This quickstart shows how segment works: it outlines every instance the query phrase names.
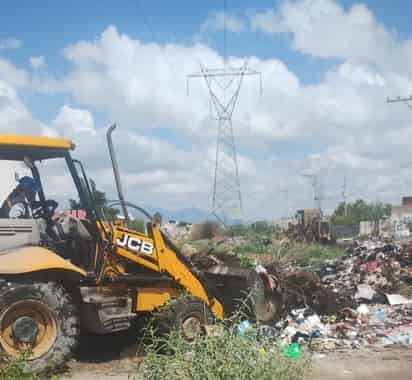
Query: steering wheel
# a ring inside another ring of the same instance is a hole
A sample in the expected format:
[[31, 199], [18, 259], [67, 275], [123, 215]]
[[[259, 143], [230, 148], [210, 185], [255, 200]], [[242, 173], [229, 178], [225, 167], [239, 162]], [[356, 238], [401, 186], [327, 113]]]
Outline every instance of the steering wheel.
[[48, 216], [51, 217], [55, 212], [58, 206], [57, 202], [53, 200], [45, 200], [44, 202], [38, 201], [32, 202], [32, 207], [33, 211], [32, 215], [34, 219], [45, 218]]

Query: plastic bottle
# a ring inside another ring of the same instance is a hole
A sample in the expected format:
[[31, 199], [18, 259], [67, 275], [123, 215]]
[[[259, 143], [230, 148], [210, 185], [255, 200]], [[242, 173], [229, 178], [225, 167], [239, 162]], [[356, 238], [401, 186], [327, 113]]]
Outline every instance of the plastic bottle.
[[375, 314], [376, 317], [379, 321], [384, 322], [385, 318], [385, 311], [381, 309], [378, 309]]
[[248, 320], [243, 320], [238, 324], [237, 329], [238, 335], [244, 335], [253, 328]]

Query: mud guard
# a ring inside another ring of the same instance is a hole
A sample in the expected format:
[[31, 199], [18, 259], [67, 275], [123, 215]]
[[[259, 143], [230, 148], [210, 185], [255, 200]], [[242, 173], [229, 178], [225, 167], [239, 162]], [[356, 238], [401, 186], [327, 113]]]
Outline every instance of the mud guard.
[[63, 270], [76, 273], [82, 277], [86, 277], [86, 272], [82, 269], [78, 267], [49, 250], [41, 247], [35, 247], [23, 247], [16, 249], [1, 251], [0, 254], [0, 275], [15, 275], [31, 273], [46, 270]]

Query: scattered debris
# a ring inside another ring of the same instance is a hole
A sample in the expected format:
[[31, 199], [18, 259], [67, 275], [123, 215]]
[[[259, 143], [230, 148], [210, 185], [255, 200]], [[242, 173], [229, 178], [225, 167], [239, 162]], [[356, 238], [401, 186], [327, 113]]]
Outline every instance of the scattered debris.
[[[334, 312], [330, 312], [332, 308], [328, 307], [315, 309], [307, 300], [301, 305], [305, 308], [292, 310], [286, 318], [277, 323], [284, 345], [297, 341], [315, 351], [325, 351], [383, 347], [394, 344], [412, 346], [412, 300], [396, 293], [401, 287], [411, 283], [411, 244], [401, 246], [391, 241], [375, 239], [363, 242], [357, 242], [349, 248], [344, 256], [334, 261], [326, 262], [319, 272], [320, 284], [315, 284], [325, 295], [329, 289], [334, 295]], [[304, 284], [303, 278], [307, 278], [306, 273], [299, 283]], [[314, 291], [311, 286], [306, 291]], [[318, 301], [315, 305], [320, 306]]]
[[343, 310], [335, 316], [329, 317], [320, 317], [310, 309], [298, 310], [293, 311], [283, 322], [286, 326], [281, 331], [281, 337], [284, 344], [288, 345], [294, 342], [298, 342], [315, 351], [324, 351], [358, 349], [374, 348], [397, 344], [412, 346], [412, 309], [411, 305], [392, 306], [388, 305], [378, 305], [368, 306], [363, 304], [356, 310], [348, 308]]
[[[390, 345], [412, 345], [412, 242], [399, 244], [391, 240], [374, 238], [366, 241], [354, 241], [346, 250], [344, 255], [334, 260], [328, 260], [318, 271], [314, 272], [300, 269], [294, 261], [274, 262], [256, 266], [255, 270], [265, 281], [266, 295], [272, 299], [277, 311], [277, 319], [268, 321], [269, 326], [260, 329], [252, 339], [257, 339], [261, 336], [278, 337], [284, 346], [286, 356], [300, 355], [300, 350], [306, 347], [314, 351], [346, 350], [384, 347]], [[191, 256], [198, 267], [203, 269], [218, 268], [225, 265], [241, 267], [241, 261], [231, 249], [217, 251], [209, 250]], [[251, 337], [250, 322], [244, 321], [238, 325], [238, 334]], [[232, 242], [227, 239], [216, 245], [228, 247]]]

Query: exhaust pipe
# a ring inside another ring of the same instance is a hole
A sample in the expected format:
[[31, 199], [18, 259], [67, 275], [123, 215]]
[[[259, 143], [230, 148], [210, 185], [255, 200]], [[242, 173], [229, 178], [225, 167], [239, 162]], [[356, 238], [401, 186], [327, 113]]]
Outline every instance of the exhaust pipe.
[[113, 144], [112, 139], [112, 134], [117, 126], [114, 122], [108, 129], [106, 134], [109, 151], [114, 175], [119, 201], [120, 201], [124, 216], [127, 222], [129, 221], [129, 217], [126, 204], [125, 202], [124, 195], [120, 178], [118, 165], [116, 155]]

